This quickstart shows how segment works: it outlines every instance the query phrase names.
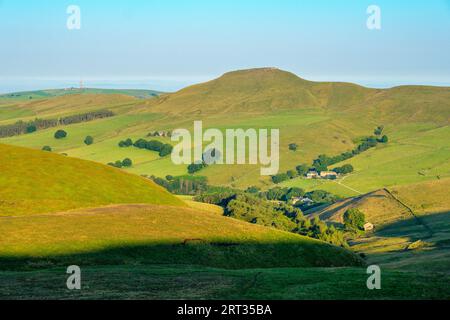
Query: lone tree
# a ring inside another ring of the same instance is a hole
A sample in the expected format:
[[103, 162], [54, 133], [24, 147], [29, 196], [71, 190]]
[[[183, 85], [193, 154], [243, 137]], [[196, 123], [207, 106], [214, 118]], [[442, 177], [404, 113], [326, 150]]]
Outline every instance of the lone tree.
[[87, 136], [84, 141], [85, 144], [88, 145], [92, 145], [94, 142], [94, 138], [91, 136]]
[[42, 149], [42, 151], [52, 152], [52, 148], [49, 146], [44, 146]]
[[54, 136], [57, 139], [62, 139], [67, 137], [67, 132], [66, 132], [63, 130], [60, 130], [56, 131], [56, 132]]
[[387, 135], [385, 135], [381, 138], [380, 142], [383, 143], [388, 143], [389, 141], [389, 139]]
[[290, 145], [289, 143], [289, 150], [293, 151], [297, 151], [298, 147], [299, 146], [295, 143], [291, 143]]
[[349, 229], [364, 230], [365, 218], [365, 217], [364, 213], [357, 209], [353, 208], [346, 211], [344, 215], [344, 222], [345, 226]]
[[124, 159], [122, 162], [122, 166], [125, 167], [131, 167], [132, 165], [132, 160], [128, 158]]

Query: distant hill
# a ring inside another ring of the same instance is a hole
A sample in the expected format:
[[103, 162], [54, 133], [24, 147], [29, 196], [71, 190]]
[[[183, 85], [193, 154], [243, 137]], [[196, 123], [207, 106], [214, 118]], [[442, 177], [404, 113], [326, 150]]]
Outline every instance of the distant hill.
[[261, 68], [230, 72], [212, 81], [185, 88], [175, 93], [162, 96], [159, 100], [154, 101], [154, 110], [176, 113], [206, 115], [213, 113], [266, 113], [297, 109], [321, 109], [331, 112], [346, 113], [350, 116], [356, 113], [361, 117], [369, 118], [374, 121], [396, 122], [423, 121], [432, 121], [442, 123], [448, 123], [450, 115], [450, 87], [405, 86], [388, 89], [372, 89], [349, 83], [337, 82], [315, 82], [305, 80], [291, 73], [274, 68]]
[[24, 100], [41, 99], [54, 97], [75, 94], [115, 94], [126, 95], [131, 96], [136, 98], [145, 99], [155, 97], [161, 94], [163, 92], [152, 90], [130, 89], [111, 89], [89, 88], [85, 88], [81, 89], [77, 88], [69, 88], [65, 89], [54, 89], [44, 90], [28, 91], [9, 93], [0, 95], [0, 102], [2, 99], [17, 100]]
[[[334, 156], [354, 149], [362, 138], [372, 135], [377, 126], [385, 126], [384, 133], [389, 136], [389, 142], [346, 161], [354, 166], [355, 172], [341, 184], [331, 181], [307, 181], [300, 179], [288, 180], [285, 186], [297, 186], [308, 190], [320, 188], [343, 196], [352, 196], [392, 186], [450, 177], [449, 165], [448, 140], [450, 112], [450, 87], [405, 86], [388, 89], [372, 89], [349, 83], [308, 81], [288, 72], [272, 68], [262, 68], [229, 72], [214, 80], [188, 87], [179, 91], [149, 99], [139, 99], [125, 94], [76, 94], [28, 100], [0, 100], [0, 124], [7, 124], [36, 118], [51, 118], [107, 108], [115, 113], [115, 117], [66, 127], [69, 137], [63, 141], [54, 142], [52, 130], [41, 130], [31, 134], [2, 139], [2, 143], [41, 149], [43, 145], [50, 145], [57, 152], [105, 164], [127, 156], [133, 159], [134, 166], [128, 170], [133, 173], [159, 176], [187, 174], [186, 166], [174, 166], [169, 157], [161, 159], [148, 152], [134, 148], [118, 149], [117, 145], [119, 141], [129, 138], [136, 140], [147, 136], [149, 132], [181, 128], [192, 129], [194, 120], [202, 120], [205, 128], [276, 128], [280, 130], [280, 172], [294, 169], [299, 164], [311, 164], [314, 159], [323, 154]], [[208, 177], [210, 184], [244, 188], [254, 185], [264, 188], [273, 186], [269, 177], [261, 177], [260, 166], [237, 165], [233, 166], [210, 166], [196, 174]], [[87, 148], [82, 142], [86, 134], [92, 135], [97, 143]], [[292, 152], [288, 146], [293, 143], [299, 146], [297, 152]], [[161, 138], [166, 144], [171, 139]]]
[[16, 216], [55, 212], [78, 208], [94, 207], [104, 205], [127, 203], [143, 203], [180, 206], [186, 206], [183, 202], [149, 180], [135, 175], [129, 174], [118, 169], [88, 161], [71, 158], [56, 154], [0, 144], [0, 204], [0, 216]]

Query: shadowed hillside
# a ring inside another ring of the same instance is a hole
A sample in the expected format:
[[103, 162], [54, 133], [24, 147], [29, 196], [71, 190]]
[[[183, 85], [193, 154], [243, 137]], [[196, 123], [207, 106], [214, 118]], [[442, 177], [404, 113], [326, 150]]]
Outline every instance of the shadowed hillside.
[[345, 249], [336, 247], [310, 238], [255, 225], [201, 210], [179, 207], [147, 205], [121, 205], [46, 215], [40, 215], [12, 218], [1, 218], [0, 229], [1, 238], [0, 259], [2, 267], [19, 266], [25, 268], [33, 261], [45, 261], [60, 264], [76, 262], [80, 265], [95, 264], [111, 265], [132, 263], [159, 264], [163, 263], [201, 265], [227, 268], [268, 267], [306, 267], [357, 266], [363, 263], [356, 255]]

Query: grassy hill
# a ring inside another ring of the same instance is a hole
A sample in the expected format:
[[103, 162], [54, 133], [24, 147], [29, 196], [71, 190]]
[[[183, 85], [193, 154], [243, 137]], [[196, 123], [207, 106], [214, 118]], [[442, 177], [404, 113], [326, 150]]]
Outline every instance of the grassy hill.
[[181, 264], [202, 265], [225, 268], [270, 267], [305, 267], [358, 266], [362, 262], [351, 252], [313, 239], [251, 224], [222, 216], [215, 213], [188, 208], [156, 205], [119, 205], [100, 208], [77, 210], [56, 214], [29, 216], [10, 219], [1, 218], [5, 223], [1, 223], [2, 245], [0, 251], [0, 258], [3, 267], [14, 265], [29, 266], [38, 261], [43, 261], [60, 264], [77, 262], [81, 265], [113, 265], [133, 263], [158, 264]]
[[2, 173], [0, 177], [0, 216], [13, 216], [34, 214], [68, 210], [70, 209], [122, 203], [143, 203], [184, 206], [183, 202], [150, 181], [141, 177], [129, 174], [117, 169], [92, 162], [67, 157], [46, 152], [5, 145], [0, 145], [0, 169]]
[[[229, 128], [277, 128], [281, 131], [280, 154], [280, 171], [286, 171], [302, 163], [308, 164], [320, 154], [336, 155], [353, 149], [359, 138], [373, 134], [375, 126], [384, 125], [391, 142], [386, 146], [380, 146], [347, 161], [356, 168], [356, 172], [342, 183], [309, 181], [298, 179], [287, 182], [285, 186], [299, 186], [309, 190], [318, 187], [334, 192], [342, 196], [355, 196], [386, 187], [434, 180], [437, 176], [450, 177], [450, 155], [448, 142], [450, 110], [450, 88], [441, 87], [407, 86], [388, 89], [371, 89], [348, 83], [313, 82], [302, 79], [291, 73], [271, 68], [264, 68], [231, 72], [217, 79], [183, 89], [177, 92], [150, 99], [137, 99], [130, 96], [78, 94], [0, 105], [0, 121], [9, 122], [41, 116], [50, 116], [87, 110], [110, 109], [117, 113], [116, 117], [65, 127], [70, 136], [62, 142], [55, 142], [53, 138], [54, 129], [40, 131], [33, 134], [1, 139], [5, 143], [40, 149], [44, 145], [51, 145], [56, 152], [63, 152], [75, 157], [106, 163], [126, 157], [133, 159], [134, 166], [127, 170], [133, 173], [162, 176], [186, 174], [186, 166], [174, 166], [168, 158], [160, 159], [157, 154], [133, 148], [122, 150], [116, 147], [118, 142], [129, 137], [134, 139], [143, 138], [151, 131], [181, 128], [192, 129], [193, 121], [202, 120], [205, 128], [218, 128], [222, 130]], [[233, 186], [243, 188], [253, 185], [267, 187], [271, 186], [270, 178], [260, 176], [259, 166], [211, 166], [197, 174], [207, 176], [211, 184]], [[94, 135], [95, 144], [87, 148], [83, 143], [84, 135]], [[300, 149], [296, 152], [289, 151], [289, 143], [297, 143]], [[162, 139], [167, 144], [170, 139]]]

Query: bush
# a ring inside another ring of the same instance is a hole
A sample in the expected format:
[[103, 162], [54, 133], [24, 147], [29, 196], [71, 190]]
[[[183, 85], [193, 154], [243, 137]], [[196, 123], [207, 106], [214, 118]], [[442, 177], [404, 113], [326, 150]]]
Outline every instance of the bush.
[[344, 223], [347, 229], [349, 229], [364, 230], [365, 218], [365, 217], [364, 213], [357, 209], [353, 208], [348, 210], [344, 213]]
[[289, 179], [289, 177], [287, 173], [282, 173], [274, 176], [272, 176], [272, 179], [273, 183], [278, 184], [283, 182]]
[[94, 142], [94, 138], [91, 136], [87, 136], [84, 141], [85, 144], [88, 145], [92, 145]]
[[42, 151], [52, 152], [52, 148], [49, 146], [44, 146], [42, 149]]
[[35, 124], [31, 124], [29, 125], [28, 125], [26, 129], [26, 133], [32, 133], [38, 130], [37, 129], [37, 128]]
[[297, 151], [298, 147], [298, 145], [294, 143], [290, 143], [292, 144], [289, 144], [289, 150], [293, 151]]
[[303, 164], [296, 167], [297, 174], [300, 176], [303, 176], [307, 174], [309, 170], [309, 167], [306, 165]]
[[188, 167], [188, 172], [189, 174], [193, 174], [197, 172], [198, 172], [207, 166], [205, 163], [202, 163], [198, 164], [190, 164]]
[[122, 166], [125, 167], [131, 167], [132, 165], [133, 164], [131, 159], [127, 158], [125, 158], [122, 162]]
[[171, 154], [173, 149], [173, 146], [169, 144], [164, 144], [161, 148], [159, 154], [160, 157], [164, 157]]
[[55, 139], [62, 139], [67, 137], [67, 132], [63, 130], [60, 130], [56, 131], [54, 135]]
[[335, 172], [339, 174], [348, 174], [353, 172], [354, 170], [353, 166], [349, 164], [347, 164], [341, 167], [338, 167], [332, 170]]
[[126, 147], [129, 147], [133, 145], [133, 141], [129, 138], [128, 139], [121, 141], [120, 141], [118, 145], [120, 145], [118, 146], [122, 148]]

